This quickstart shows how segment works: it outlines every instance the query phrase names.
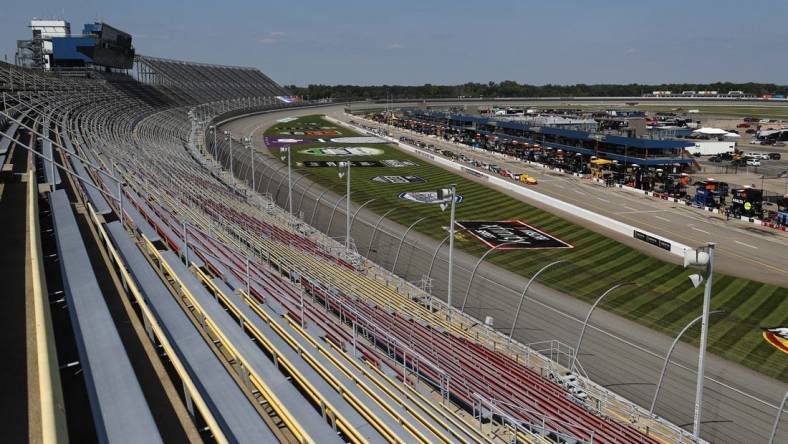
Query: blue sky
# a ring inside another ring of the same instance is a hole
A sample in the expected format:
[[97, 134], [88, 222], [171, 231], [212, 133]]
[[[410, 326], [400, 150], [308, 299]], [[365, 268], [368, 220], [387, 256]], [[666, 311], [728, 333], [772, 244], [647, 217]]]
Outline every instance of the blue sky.
[[87, 0], [11, 0], [0, 15], [0, 53], [12, 61], [16, 39], [29, 38], [28, 22], [32, 18], [65, 17], [78, 32], [84, 23], [98, 19], [132, 33], [138, 54], [222, 64], [255, 66], [282, 84], [450, 84], [510, 80], [532, 84], [706, 82], [720, 81], [788, 83], [788, 2], [781, 0], [691, 0], [675, 1], [551, 0], [492, 1], [436, 0], [364, 1], [260, 0], [226, 1], [130, 0], [123, 2]]

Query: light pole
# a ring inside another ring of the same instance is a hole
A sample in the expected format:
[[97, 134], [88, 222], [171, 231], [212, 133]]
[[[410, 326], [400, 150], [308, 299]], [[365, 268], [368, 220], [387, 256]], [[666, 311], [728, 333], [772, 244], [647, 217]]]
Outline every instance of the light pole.
[[516, 244], [518, 242], [507, 242], [496, 245], [492, 248], [488, 249], [479, 259], [474, 266], [469, 281], [460, 311], [463, 312], [470, 292], [475, 274], [479, 266], [484, 260], [487, 256], [501, 247], [508, 245]]
[[453, 270], [453, 259], [454, 237], [456, 190], [456, 185], [452, 183], [448, 189], [442, 189], [438, 191], [438, 198], [444, 201], [440, 205], [441, 210], [445, 211], [447, 203], [446, 199], [450, 199], [450, 216], [449, 239], [448, 279], [447, 298], [447, 308], [448, 306], [447, 320], [451, 322], [452, 306], [452, 292]]
[[256, 190], [255, 181], [255, 165], [254, 152], [254, 148], [251, 142], [251, 137], [245, 137], [244, 142], [248, 147], [250, 151], [251, 166], [252, 178], [252, 191]]
[[224, 133], [226, 142], [227, 140], [229, 144], [230, 169], [230, 175], [232, 180], [233, 188], [235, 188], [235, 182], [233, 166], [233, 153], [232, 138], [232, 134], [230, 130], [225, 130]]
[[637, 285], [632, 282], [617, 284], [610, 288], [601, 295], [594, 303], [589, 310], [582, 326], [580, 335], [576, 346], [574, 351], [574, 355], [570, 364], [570, 369], [574, 369], [577, 359], [582, 341], [587, 325], [592, 313], [600, 302], [609, 294], [613, 291], [620, 287], [630, 285]]
[[567, 262], [563, 260], [559, 260], [548, 264], [536, 272], [529, 280], [523, 290], [515, 315], [509, 335], [509, 340], [511, 340], [513, 335], [522, 306], [526, 297], [527, 291], [532, 283], [536, 278], [540, 274], [549, 268], [560, 263]]
[[216, 136], [216, 128], [214, 125], [210, 125], [209, 128], [213, 136], [213, 146], [212, 144], [214, 159], [216, 161], [218, 161], [217, 143]]
[[[350, 202], [351, 201], [350, 196], [351, 191], [350, 188], [350, 176], [351, 162], [348, 158], [346, 161], [340, 162], [338, 164], [339, 171], [338, 172], [338, 176], [341, 180], [341, 178], [346, 177], [346, 227], [345, 250], [348, 254], [350, 250]], [[343, 167], [346, 168], [346, 172], [341, 171]]]
[[282, 152], [286, 153], [288, 172], [288, 209], [291, 219], [293, 215], [292, 200], [292, 187], [291, 164], [291, 150], [290, 146], [283, 146], [280, 150], [280, 158], [283, 162], [285, 160], [285, 156]]
[[[657, 400], [670, 358], [675, 347], [684, 333], [698, 321], [702, 319], [703, 315], [701, 315], [690, 321], [677, 335], [668, 350], [663, 365], [652, 402], [649, 413], [653, 415]], [[722, 313], [721, 309], [708, 313], [711, 314]]]
[[[685, 268], [691, 265], [705, 265], [706, 269], [700, 343], [698, 363], [696, 390], [696, 397], [693, 422], [693, 434], [695, 438], [699, 438], [702, 410], [703, 392], [705, 365], [705, 354], [707, 345], [711, 295], [714, 252], [716, 243], [708, 242], [706, 247], [695, 250], [689, 250], [685, 252], [684, 263]], [[698, 287], [705, 279], [698, 274], [694, 274], [689, 277], [694, 287]]]

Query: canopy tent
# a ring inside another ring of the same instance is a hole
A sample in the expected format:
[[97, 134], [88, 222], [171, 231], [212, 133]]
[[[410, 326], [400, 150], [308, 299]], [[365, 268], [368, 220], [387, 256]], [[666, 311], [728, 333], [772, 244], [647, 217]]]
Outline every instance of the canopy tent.
[[741, 136], [735, 133], [731, 133], [722, 129], [718, 128], [704, 127], [693, 131], [693, 134], [699, 134], [711, 136], [726, 137], [737, 138]]

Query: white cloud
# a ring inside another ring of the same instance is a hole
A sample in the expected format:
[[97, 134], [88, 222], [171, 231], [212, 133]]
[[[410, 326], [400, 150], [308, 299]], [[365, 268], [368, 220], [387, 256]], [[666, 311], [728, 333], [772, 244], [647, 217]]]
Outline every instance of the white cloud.
[[401, 49], [404, 47], [401, 43], [395, 42], [393, 43], [391, 43], [386, 46], [386, 49], [391, 49], [389, 50], [396, 49]]
[[282, 40], [282, 38], [286, 36], [286, 33], [281, 31], [272, 31], [261, 37], [257, 39], [257, 42], [261, 44], [273, 44], [277, 43]]

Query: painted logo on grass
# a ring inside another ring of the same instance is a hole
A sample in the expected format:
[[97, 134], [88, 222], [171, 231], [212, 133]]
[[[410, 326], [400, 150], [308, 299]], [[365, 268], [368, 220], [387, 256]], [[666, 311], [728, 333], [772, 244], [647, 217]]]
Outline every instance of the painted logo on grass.
[[277, 147], [285, 145], [292, 145], [308, 143], [306, 140], [297, 138], [279, 137], [264, 136], [264, 142], [266, 146], [272, 146]]
[[287, 123], [298, 120], [298, 118], [296, 117], [287, 117], [276, 120], [279, 123]]
[[384, 176], [374, 176], [371, 180], [376, 182], [390, 184], [410, 184], [423, 183], [428, 182], [424, 178], [417, 176], [386, 175]]
[[301, 153], [316, 156], [371, 156], [383, 154], [383, 150], [381, 149], [366, 147], [334, 147], [330, 148], [312, 148], [300, 151]]
[[[407, 164], [394, 160], [384, 160], [380, 161], [376, 160], [368, 161], [359, 161], [353, 160], [351, 163], [351, 167], [376, 167], [380, 168], [389, 167], [398, 167], [413, 166], [412, 163], [405, 161]], [[297, 165], [311, 168], [318, 167], [336, 167], [339, 161], [305, 161], [297, 163], [299, 164]]]
[[778, 327], [774, 328], [763, 328], [763, 333], [762, 334], [765, 340], [770, 344], [779, 350], [785, 353], [788, 353], [788, 327]]
[[334, 130], [307, 130], [306, 132], [305, 130], [305, 135], [310, 136], [330, 136], [337, 135], [341, 134], [338, 131]]
[[381, 160], [380, 163], [384, 166], [386, 167], [397, 168], [415, 166], [415, 163], [412, 162], [407, 160]]
[[376, 137], [366, 136], [361, 136], [357, 137], [347, 137], [333, 138], [329, 140], [333, 143], [352, 144], [365, 144], [386, 143], [386, 141], [382, 139]]
[[[398, 198], [405, 200], [418, 203], [431, 204], [439, 204], [445, 201], [438, 198], [437, 191], [426, 191], [424, 192], [403, 192], [398, 194]], [[455, 198], [456, 203], [461, 203], [464, 199], [462, 195], [456, 195]]]
[[510, 221], [458, 221], [457, 224], [490, 248], [501, 247], [498, 249], [555, 249], [572, 248], [574, 246], [520, 220], [512, 220]]

